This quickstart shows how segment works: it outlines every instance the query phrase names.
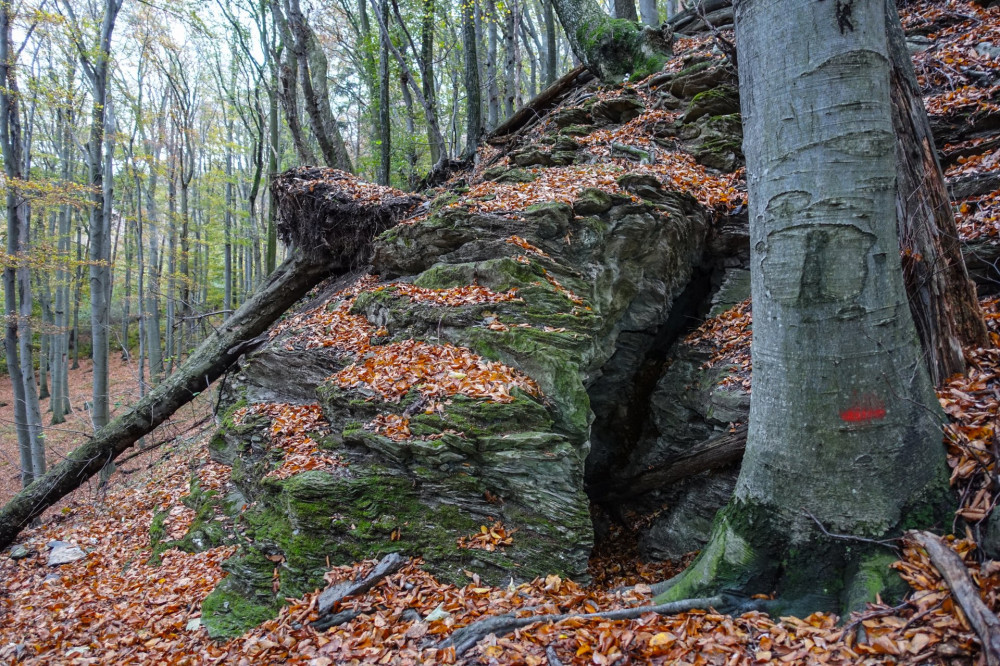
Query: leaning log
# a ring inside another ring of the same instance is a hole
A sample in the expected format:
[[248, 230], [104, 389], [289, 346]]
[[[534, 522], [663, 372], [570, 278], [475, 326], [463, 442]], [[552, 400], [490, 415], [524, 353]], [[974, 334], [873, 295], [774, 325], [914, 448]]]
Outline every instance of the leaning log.
[[243, 305], [198, 347], [178, 369], [123, 415], [119, 416], [14, 497], [0, 511], [0, 548], [6, 548], [29, 522], [94, 475], [208, 387], [248, 349], [247, 344], [261, 334], [293, 304], [324, 279], [346, 272], [367, 260], [374, 237], [403, 218], [421, 199], [390, 188], [368, 184], [336, 169], [300, 168], [281, 174], [272, 185], [278, 203], [278, 230], [289, 249], [287, 258]]
[[533, 120], [539, 118], [564, 98], [568, 93], [579, 85], [593, 79], [584, 65], [580, 65], [561, 77], [519, 109], [508, 119], [500, 125], [487, 136], [486, 141], [491, 144], [505, 141], [512, 135], [516, 133]]

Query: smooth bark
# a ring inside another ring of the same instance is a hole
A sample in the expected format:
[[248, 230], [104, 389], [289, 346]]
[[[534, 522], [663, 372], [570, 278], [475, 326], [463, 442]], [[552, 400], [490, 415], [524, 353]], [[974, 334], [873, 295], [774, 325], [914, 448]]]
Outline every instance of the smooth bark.
[[750, 199], [754, 385], [746, 450], [733, 499], [717, 516], [709, 544], [664, 599], [682, 598], [700, 590], [734, 587], [749, 593], [776, 591], [796, 613], [818, 608], [844, 610], [862, 605], [877, 584], [863, 577], [878, 569], [874, 544], [830, 539], [831, 532], [878, 540], [897, 533], [905, 518], [921, 514], [932, 520], [948, 490], [940, 415], [906, 300], [896, 229], [895, 139], [891, 119], [890, 76], [883, 0], [856, 1], [847, 15], [832, 4], [801, 0], [744, 0], [736, 8], [742, 112]]

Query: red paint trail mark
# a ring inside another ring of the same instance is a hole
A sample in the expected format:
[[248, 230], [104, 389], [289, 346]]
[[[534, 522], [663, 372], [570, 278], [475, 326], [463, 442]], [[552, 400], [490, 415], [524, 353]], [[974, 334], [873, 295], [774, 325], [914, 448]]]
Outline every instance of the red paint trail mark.
[[886, 409], [879, 407], [866, 407], [854, 406], [840, 412], [840, 418], [846, 422], [866, 422], [879, 419], [884, 418], [886, 414]]

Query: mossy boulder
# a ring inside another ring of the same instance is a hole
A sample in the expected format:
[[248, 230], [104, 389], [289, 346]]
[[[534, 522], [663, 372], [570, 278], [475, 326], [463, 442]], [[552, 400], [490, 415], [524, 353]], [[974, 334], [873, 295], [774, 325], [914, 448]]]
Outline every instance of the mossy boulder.
[[700, 164], [727, 172], [733, 171], [744, 163], [742, 148], [742, 127], [740, 115], [736, 113], [727, 115], [705, 116], [696, 121], [699, 130], [696, 138], [685, 145]]
[[738, 113], [740, 109], [739, 94], [736, 86], [729, 84], [724, 84], [715, 88], [698, 93], [690, 102], [683, 118], [683, 122], [690, 123], [704, 116], [721, 116]]
[[512, 169], [508, 169], [499, 174], [494, 180], [499, 183], [529, 183], [537, 180], [537, 175], [525, 169], [517, 168]]
[[633, 94], [623, 94], [616, 97], [596, 102], [591, 109], [591, 113], [594, 118], [613, 124], [622, 124], [639, 116], [644, 111], [645, 107], [641, 100]]
[[553, 161], [551, 153], [534, 147], [530, 147], [511, 154], [511, 159], [518, 167], [541, 166], [553, 166]]
[[585, 216], [600, 215], [608, 211], [613, 205], [612, 198], [610, 194], [602, 190], [594, 188], [588, 188], [583, 190], [573, 204], [573, 211], [576, 215]]
[[735, 77], [732, 72], [728, 70], [722, 62], [710, 59], [692, 59], [687, 61], [687, 66], [675, 75], [669, 83], [669, 91], [674, 97], [689, 99], [702, 92], [713, 89], [724, 83], [731, 83], [735, 81]]
[[592, 124], [593, 120], [589, 111], [581, 107], [569, 107], [571, 108], [561, 109], [552, 114], [551, 118], [557, 127], [562, 128], [568, 128], [572, 126], [588, 126]]
[[[388, 400], [364, 384], [349, 389], [325, 378], [316, 385], [312, 374], [285, 395], [309, 395], [320, 404], [330, 429], [318, 443], [342, 459], [341, 467], [278, 479], [268, 476], [282, 453], [272, 450], [263, 420], [239, 425], [225, 421], [214, 448], [233, 465], [232, 481], [249, 503], [235, 518], [241, 549], [225, 565], [230, 575], [206, 602], [207, 624], [214, 635], [228, 635], [275, 611], [281, 599], [320, 586], [327, 563], [344, 564], [394, 551], [421, 557], [429, 569], [446, 580], [465, 582], [467, 570], [494, 584], [556, 573], [584, 581], [594, 536], [584, 486], [585, 466], [591, 448], [592, 390], [630, 331], [654, 328], [669, 318], [674, 299], [683, 291], [702, 252], [709, 227], [707, 213], [689, 196], [662, 191], [656, 205], [596, 191], [587, 193], [573, 206], [558, 201], [538, 204], [509, 217], [473, 213], [451, 204], [412, 224], [396, 227], [375, 240], [374, 272], [433, 290], [476, 284], [500, 293], [514, 288], [520, 300], [444, 307], [415, 301], [393, 289], [363, 292], [354, 299], [350, 312], [387, 331], [372, 345], [408, 340], [468, 349], [486, 361], [500, 362], [531, 378], [541, 390], [538, 396], [514, 389], [508, 402], [461, 394], [428, 399], [420, 382], [399, 400]], [[232, 376], [246, 377], [227, 393], [220, 414], [263, 393], [258, 358], [273, 368], [286, 342], [281, 335], [242, 361]], [[458, 547], [458, 541], [499, 519], [513, 535], [512, 543], [492, 552]], [[312, 358], [327, 358], [329, 372], [366, 359], [335, 349], [294, 348], [301, 368]], [[411, 437], [394, 441], [369, 426], [379, 414], [408, 419]], [[509, 241], [516, 234], [538, 251]], [[590, 215], [577, 218], [581, 204]]]

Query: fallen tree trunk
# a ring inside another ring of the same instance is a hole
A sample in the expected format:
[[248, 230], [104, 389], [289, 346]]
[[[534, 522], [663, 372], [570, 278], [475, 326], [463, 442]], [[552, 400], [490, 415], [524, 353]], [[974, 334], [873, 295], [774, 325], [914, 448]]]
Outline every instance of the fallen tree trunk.
[[580, 65], [561, 77], [518, 110], [508, 119], [496, 128], [485, 140], [489, 143], [497, 143], [506, 140], [510, 135], [515, 133], [531, 121], [542, 116], [547, 110], [559, 102], [564, 95], [581, 83], [591, 78], [587, 73], [586, 67]]
[[191, 354], [185, 363], [130, 410], [98, 431], [88, 442], [73, 450], [66, 458], [13, 497], [0, 511], [0, 549], [7, 547], [31, 520], [85, 482], [208, 387], [249, 348], [246, 344], [262, 333], [301, 297], [327, 277], [350, 270], [364, 256], [376, 234], [397, 222], [420, 198], [365, 183], [334, 169], [296, 169], [277, 178], [274, 185], [279, 201], [279, 230], [291, 249], [289, 257], [269, 276], [265, 284]]
[[959, 606], [981, 643], [987, 666], [1000, 666], [1000, 621], [982, 600], [979, 590], [972, 580], [962, 559], [937, 536], [924, 530], [911, 533], [913, 537], [928, 554], [932, 563], [942, 576], [952, 595], [953, 600]]

